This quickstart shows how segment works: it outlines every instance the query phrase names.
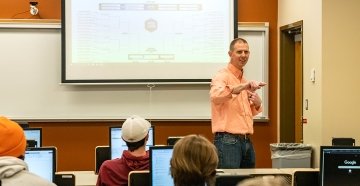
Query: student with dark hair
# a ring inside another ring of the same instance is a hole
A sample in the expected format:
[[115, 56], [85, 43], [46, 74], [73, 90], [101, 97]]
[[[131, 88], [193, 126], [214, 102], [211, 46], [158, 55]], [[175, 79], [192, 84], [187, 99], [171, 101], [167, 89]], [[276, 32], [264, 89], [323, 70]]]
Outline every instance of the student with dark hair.
[[212, 143], [203, 136], [195, 135], [189, 135], [177, 141], [174, 147], [173, 153], [172, 157], [170, 161], [170, 168], [171, 174], [173, 178], [175, 186], [214, 186], [215, 184], [216, 169], [218, 165], [218, 158], [216, 148]]
[[128, 186], [128, 175], [130, 171], [139, 170], [145, 170], [149, 169], [149, 154], [145, 147], [149, 137], [148, 133], [151, 125], [147, 120], [138, 116], [131, 116], [123, 123], [122, 128], [122, 138], [126, 143], [128, 150], [124, 150], [121, 158], [117, 158], [112, 160], [108, 160], [103, 163], [100, 168], [97, 182], [97, 186]]
[[25, 151], [26, 147], [26, 140], [25, 135], [23, 130], [19, 124], [5, 117], [0, 117], [0, 181], [0, 185], [5, 186], [56, 186], [52, 183], [28, 171], [28, 167], [24, 160]]

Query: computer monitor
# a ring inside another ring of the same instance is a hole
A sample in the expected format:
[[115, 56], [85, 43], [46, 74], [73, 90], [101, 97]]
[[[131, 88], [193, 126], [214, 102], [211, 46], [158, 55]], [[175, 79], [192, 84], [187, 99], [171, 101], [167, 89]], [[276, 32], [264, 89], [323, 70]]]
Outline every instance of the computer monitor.
[[38, 148], [30, 148], [26, 149], [25, 153], [25, 157], [24, 159], [28, 166], [30, 172], [31, 172], [51, 182], [55, 182], [56, 162], [56, 148], [54, 147], [42, 147]]
[[320, 151], [320, 186], [345, 185], [358, 185], [360, 182], [360, 146], [321, 146]]
[[[110, 140], [109, 141], [110, 147], [111, 159], [119, 158], [123, 155], [122, 154], [123, 151], [128, 149], [128, 148], [125, 142], [122, 138], [122, 128], [120, 127], [109, 127], [109, 136]], [[150, 126], [152, 127], [149, 130], [149, 138], [146, 144], [146, 150], [149, 150], [149, 147], [154, 145], [154, 126]]]
[[172, 186], [174, 185], [172, 175], [171, 177], [170, 168], [170, 160], [172, 156], [173, 150], [173, 146], [152, 146], [149, 151], [150, 161], [150, 185], [153, 186]]
[[36, 141], [36, 143], [35, 147], [41, 147], [42, 145], [42, 128], [25, 128], [23, 129], [25, 134], [26, 140], [32, 140]]

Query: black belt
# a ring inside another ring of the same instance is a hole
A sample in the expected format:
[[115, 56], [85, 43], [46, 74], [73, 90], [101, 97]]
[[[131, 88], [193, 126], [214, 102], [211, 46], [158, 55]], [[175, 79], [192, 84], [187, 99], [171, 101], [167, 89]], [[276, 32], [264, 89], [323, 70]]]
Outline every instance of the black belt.
[[222, 135], [226, 134], [229, 135], [238, 136], [242, 139], [248, 139], [249, 138], [251, 134], [247, 133], [248, 134], [234, 134], [226, 132], [216, 132], [215, 135]]

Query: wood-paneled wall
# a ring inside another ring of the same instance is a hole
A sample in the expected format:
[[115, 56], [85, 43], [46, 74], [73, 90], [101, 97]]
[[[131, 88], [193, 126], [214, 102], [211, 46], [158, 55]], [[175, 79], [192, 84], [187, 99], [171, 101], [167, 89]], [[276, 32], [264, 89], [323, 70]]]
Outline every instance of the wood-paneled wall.
[[[96, 146], [101, 145], [108, 145], [108, 127], [111, 125], [118, 125], [122, 122], [53, 122], [30, 122], [30, 127], [43, 127], [43, 144], [46, 145], [56, 146], [58, 150], [58, 171], [87, 170], [94, 170], [94, 151]], [[265, 123], [255, 123], [255, 133], [252, 138], [256, 152], [256, 167], [261, 168], [267, 168], [271, 167], [271, 157], [269, 144], [277, 141], [277, 111], [278, 107], [277, 102], [277, 73], [277, 34], [278, 30], [277, 21], [277, 0], [238, 0], [238, 22], [270, 22], [269, 61], [269, 115], [270, 121]], [[29, 12], [29, 1], [0, 0], [0, 6], [2, 9], [0, 12], [0, 19], [35, 19], [61, 19], [61, 0], [38, 0], [39, 16], [31, 16]], [[152, 121], [156, 128], [155, 137], [156, 144], [165, 144], [167, 136], [175, 136], [190, 134], [202, 134], [212, 141], [213, 137], [211, 133], [210, 121]]]
[[[95, 169], [95, 147], [102, 145], [109, 145], [109, 126], [120, 126], [123, 121], [113, 122], [100, 121], [98, 122], [29, 122], [30, 127], [43, 127], [43, 146], [53, 146], [57, 147], [58, 157], [58, 171], [70, 171], [93, 170]], [[190, 134], [200, 134], [212, 141], [213, 139], [213, 135], [211, 131], [210, 121], [154, 121], [150, 122], [155, 126], [155, 145], [165, 145], [168, 136], [182, 136]], [[271, 140], [271, 135], [268, 135], [267, 129], [268, 123], [258, 123], [255, 127], [256, 133], [250, 138], [254, 141], [257, 157], [257, 167], [271, 167], [271, 162], [269, 165], [269, 146], [268, 141]]]
[[[1, 0], [0, 3], [1, 10], [0, 13], [0, 19], [34, 19], [35, 22], [37, 18], [38, 19], [61, 19], [61, 0]], [[39, 3], [35, 6], [39, 9], [38, 15], [34, 16], [30, 14], [30, 2], [37, 2]]]

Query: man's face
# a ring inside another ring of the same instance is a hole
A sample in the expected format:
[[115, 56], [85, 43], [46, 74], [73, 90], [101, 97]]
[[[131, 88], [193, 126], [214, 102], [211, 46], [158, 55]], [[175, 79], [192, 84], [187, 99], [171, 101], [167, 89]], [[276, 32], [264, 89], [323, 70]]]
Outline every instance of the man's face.
[[229, 51], [228, 53], [231, 59], [230, 58], [232, 64], [239, 69], [242, 69], [246, 64], [249, 58], [250, 53], [248, 44], [240, 42], [241, 43], [237, 42], [234, 46], [234, 50], [233, 51]]

